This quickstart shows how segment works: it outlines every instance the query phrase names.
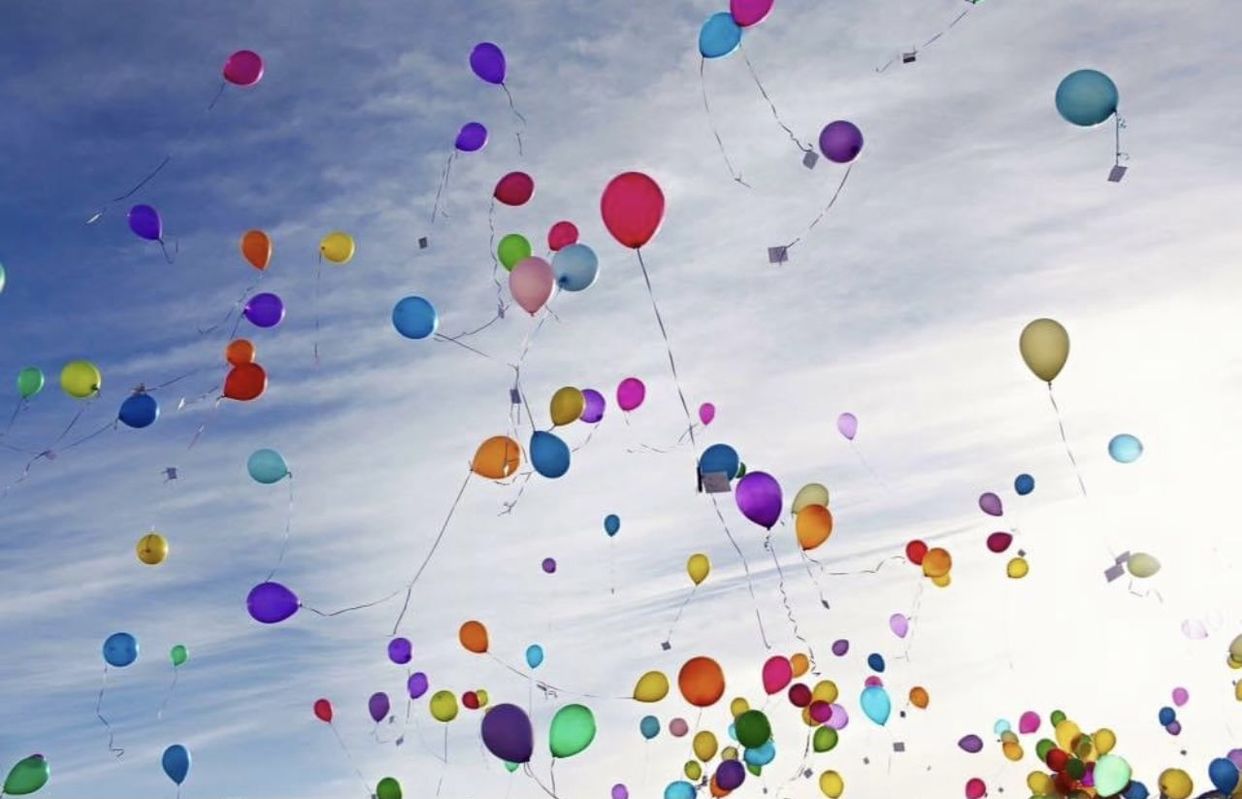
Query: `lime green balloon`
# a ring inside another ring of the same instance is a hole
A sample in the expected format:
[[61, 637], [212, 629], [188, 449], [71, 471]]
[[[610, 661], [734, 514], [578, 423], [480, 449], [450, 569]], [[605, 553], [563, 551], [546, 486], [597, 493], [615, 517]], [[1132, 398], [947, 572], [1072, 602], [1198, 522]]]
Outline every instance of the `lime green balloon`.
[[1115, 795], [1124, 790], [1131, 780], [1131, 768], [1127, 761], [1120, 757], [1109, 754], [1100, 757], [1096, 762], [1094, 770], [1094, 780], [1096, 789], [1099, 796], [1107, 797]]
[[559, 709], [552, 719], [549, 732], [549, 746], [553, 757], [564, 758], [580, 753], [588, 747], [596, 735], [596, 723], [592, 711], [582, 704], [570, 704]]
[[751, 774], [756, 776], [760, 776], [762, 772], [762, 767], [754, 764], [747, 763], [746, 766], [748, 770]]
[[22, 399], [27, 399], [40, 393], [44, 386], [45, 382], [45, 377], [42, 371], [37, 367], [30, 366], [22, 368], [18, 375], [17, 384], [20, 395]]
[[836, 730], [830, 727], [822, 726], [816, 729], [813, 739], [813, 746], [815, 753], [831, 751], [838, 744], [838, 734]]
[[188, 660], [188, 649], [183, 645], [177, 644], [170, 651], [170, 658], [174, 668], [183, 664]]
[[1036, 747], [1036, 754], [1041, 761], [1046, 760], [1048, 752], [1057, 747], [1056, 744], [1051, 740], [1047, 738], [1038, 740]]
[[1054, 727], [1066, 719], [1066, 714], [1060, 710], [1054, 710], [1050, 715], [1050, 722]]
[[50, 777], [50, 767], [44, 756], [36, 754], [19, 761], [13, 766], [3, 784], [3, 793], [12, 796], [27, 795], [35, 792], [42, 788], [48, 781]]
[[738, 472], [735, 479], [740, 479], [745, 476], [747, 472], [747, 468], [745, 463], [739, 463]]
[[504, 765], [506, 769], [509, 773], [514, 773], [518, 768], [518, 764], [506, 761], [505, 760]]
[[532, 248], [530, 242], [523, 236], [519, 234], [508, 234], [501, 239], [498, 246], [498, 252], [499, 260], [506, 270], [511, 271], [518, 263], [532, 255]]
[[376, 795], [377, 799], [401, 799], [402, 795], [402, 790], [400, 784], [395, 778], [389, 777], [385, 777], [377, 784]]
[[752, 709], [741, 714], [735, 721], [735, 732], [738, 742], [747, 748], [754, 748], [761, 747], [771, 739], [772, 733], [770, 723], [765, 714], [761, 711]]

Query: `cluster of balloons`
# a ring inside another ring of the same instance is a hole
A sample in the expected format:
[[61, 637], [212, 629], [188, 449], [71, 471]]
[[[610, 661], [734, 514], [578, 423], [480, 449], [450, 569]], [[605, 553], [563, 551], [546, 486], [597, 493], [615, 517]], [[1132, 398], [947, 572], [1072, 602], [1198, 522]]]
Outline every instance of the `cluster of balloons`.
[[905, 549], [905, 556], [910, 563], [922, 568], [923, 575], [938, 587], [948, 587], [951, 583], [952, 558], [948, 550], [941, 547], [929, 548], [926, 543], [919, 539], [915, 539], [908, 542]]
[[833, 530], [833, 517], [829, 509], [829, 490], [821, 483], [807, 483], [795, 495], [791, 510], [795, 517], [795, 533], [799, 546], [805, 551], [814, 550], [828, 540]]
[[[484, 716], [481, 726], [481, 737], [484, 745], [494, 756], [509, 764], [529, 763], [534, 751], [534, 729], [527, 712], [515, 704], [498, 704]], [[568, 758], [584, 752], [595, 739], [597, 728], [593, 712], [583, 704], [562, 705], [554, 715], [550, 723], [547, 737], [549, 751], [554, 758]]]

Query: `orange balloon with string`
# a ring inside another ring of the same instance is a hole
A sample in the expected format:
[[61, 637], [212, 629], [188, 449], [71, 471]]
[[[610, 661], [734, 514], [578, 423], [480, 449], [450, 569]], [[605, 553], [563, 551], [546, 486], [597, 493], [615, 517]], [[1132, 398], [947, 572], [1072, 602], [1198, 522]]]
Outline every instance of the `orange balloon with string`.
[[521, 450], [517, 442], [506, 436], [494, 436], [484, 441], [478, 448], [474, 456], [471, 466], [472, 471], [482, 477], [495, 480], [504, 479], [516, 473], [521, 463]]
[[796, 517], [795, 530], [798, 541], [803, 550], [812, 550], [823, 544], [830, 537], [833, 527], [833, 518], [828, 508], [817, 505], [808, 505], [800, 510]]
[[272, 243], [270, 237], [263, 231], [255, 229], [246, 232], [241, 239], [240, 245], [243, 256], [253, 267], [261, 271], [266, 269], [270, 262], [272, 254]]
[[459, 632], [459, 641], [466, 650], [478, 654], [487, 653], [489, 645], [487, 628], [481, 623], [475, 620], [470, 620], [461, 625]]
[[236, 366], [253, 363], [257, 353], [255, 345], [247, 339], [239, 338], [230, 342], [226, 348], [225, 354], [227, 362], [231, 365]]

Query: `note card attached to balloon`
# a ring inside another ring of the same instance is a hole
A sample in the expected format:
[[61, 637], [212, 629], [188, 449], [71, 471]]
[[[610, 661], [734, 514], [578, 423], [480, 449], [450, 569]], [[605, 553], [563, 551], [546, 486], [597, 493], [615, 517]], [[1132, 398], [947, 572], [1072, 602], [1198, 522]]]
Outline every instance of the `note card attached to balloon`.
[[788, 247], [783, 245], [768, 248], [769, 263], [776, 264], [788, 262]]
[[818, 154], [808, 149], [804, 154], [802, 161], [803, 166], [809, 169], [813, 169], [816, 165], [819, 159]]
[[1109, 173], [1108, 180], [1109, 182], [1120, 183], [1128, 168], [1119, 164], [1111, 168]]
[[708, 493], [729, 493], [731, 489], [728, 476], [725, 472], [711, 472], [702, 474], [702, 483], [704, 491]]

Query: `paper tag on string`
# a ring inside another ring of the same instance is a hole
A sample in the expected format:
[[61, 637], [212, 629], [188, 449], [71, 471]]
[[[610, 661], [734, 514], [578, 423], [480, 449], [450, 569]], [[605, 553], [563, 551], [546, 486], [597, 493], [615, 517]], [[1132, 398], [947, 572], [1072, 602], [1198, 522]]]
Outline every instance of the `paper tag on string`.
[[667, 651], [671, 650], [671, 644], [668, 640], [661, 643], [661, 647], [663, 651]]
[[1115, 564], [1107, 569], [1104, 573], [1107, 582], [1112, 582], [1124, 575], [1124, 571], [1123, 566]]
[[521, 395], [518, 389], [512, 387], [509, 392], [510, 401], [512, 405], [521, 405]]
[[809, 150], [804, 153], [802, 160], [802, 165], [808, 169], [813, 169], [816, 165], [820, 157], [814, 152]]
[[917, 53], [913, 51], [909, 52], [904, 52], [902, 55], [902, 63], [905, 64], [913, 63], [916, 61]]
[[702, 478], [704, 489], [707, 493], [729, 493], [731, 488], [727, 474], [723, 472], [703, 473]]
[[905, 753], [905, 746], [904, 742], [897, 741], [893, 743], [893, 751], [897, 753]]
[[784, 263], [788, 261], [788, 250], [787, 245], [768, 247], [768, 253], [769, 263], [773, 264]]
[[1131, 554], [1128, 550], [1115, 557], [1116, 564], [1121, 565], [1127, 564], [1131, 556]]
[[1127, 166], [1116, 165], [1110, 169], [1108, 177], [1108, 182], [1119, 183], [1127, 172]]
[[429, 245], [429, 241], [428, 237], [420, 237], [418, 240], [418, 245], [420, 250], [427, 249]]

